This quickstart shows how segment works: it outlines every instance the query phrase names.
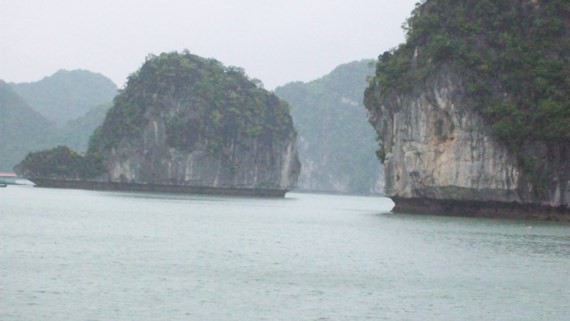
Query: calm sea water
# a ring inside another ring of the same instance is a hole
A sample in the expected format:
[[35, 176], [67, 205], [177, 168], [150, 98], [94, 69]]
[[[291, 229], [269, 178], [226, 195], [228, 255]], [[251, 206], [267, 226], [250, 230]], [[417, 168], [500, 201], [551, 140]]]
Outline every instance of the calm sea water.
[[401, 215], [387, 213], [394, 204], [387, 198], [318, 195], [289, 193], [286, 199], [263, 199], [42, 189], [11, 186], [0, 190], [0, 320], [139, 320], [454, 320], [570, 320], [570, 226], [536, 222]]

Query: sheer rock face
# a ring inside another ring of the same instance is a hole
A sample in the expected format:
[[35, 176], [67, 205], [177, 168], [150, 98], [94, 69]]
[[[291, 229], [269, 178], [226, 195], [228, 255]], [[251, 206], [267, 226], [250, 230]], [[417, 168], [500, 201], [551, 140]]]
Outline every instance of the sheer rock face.
[[241, 69], [234, 67], [225, 67], [213, 59], [205, 59], [187, 53], [183, 54], [165, 54], [148, 60], [138, 72], [132, 76], [125, 90], [118, 96], [103, 125], [94, 133], [88, 154], [102, 155], [107, 171], [96, 181], [232, 188], [291, 190], [296, 184], [301, 169], [295, 146], [297, 135], [286, 103], [247, 78]]
[[381, 94], [377, 89], [367, 95], [365, 104], [369, 112], [369, 120], [378, 133], [380, 149], [385, 153], [384, 171], [386, 195], [399, 199], [421, 199], [507, 203], [569, 208], [570, 190], [570, 148], [562, 146], [547, 146], [538, 142], [523, 147], [525, 152], [540, 162], [546, 174], [542, 177], [544, 190], [540, 191], [531, 183], [532, 179], [520, 166], [513, 154], [494, 137], [491, 129], [480, 115], [473, 110], [473, 103], [465, 92], [461, 73], [451, 68], [442, 68], [423, 82], [415, 85], [412, 90], [405, 93], [391, 91]]
[[276, 142], [263, 141], [263, 138], [234, 137], [229, 145], [224, 148], [223, 152], [217, 155], [213, 154], [209, 151], [210, 141], [206, 138], [200, 139], [196, 142], [192, 151], [185, 151], [169, 147], [166, 141], [166, 133], [165, 124], [170, 118], [157, 115], [150, 118], [148, 124], [140, 135], [133, 140], [123, 141], [109, 152], [106, 162], [108, 172], [103, 179], [118, 182], [126, 182], [204, 186], [213, 187], [263, 188], [291, 190], [295, 185], [300, 169], [300, 165], [295, 147], [295, 136], [293, 132], [287, 140]]

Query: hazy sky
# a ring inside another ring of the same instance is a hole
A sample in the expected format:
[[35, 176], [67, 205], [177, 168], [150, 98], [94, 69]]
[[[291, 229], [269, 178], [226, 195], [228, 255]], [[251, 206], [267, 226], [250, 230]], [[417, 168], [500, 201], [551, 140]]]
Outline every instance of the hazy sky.
[[10, 82], [35, 81], [52, 74], [59, 69], [85, 69], [104, 74], [122, 87], [128, 75], [139, 68], [147, 55], [186, 49], [200, 56], [217, 59], [226, 65], [242, 66], [249, 76], [261, 79], [268, 90], [294, 80], [309, 81], [324, 75], [340, 64], [367, 58], [375, 58], [384, 51], [396, 46], [405, 39], [401, 26], [418, 0], [235, 0], [143, 0], [0, 0], [0, 79]]

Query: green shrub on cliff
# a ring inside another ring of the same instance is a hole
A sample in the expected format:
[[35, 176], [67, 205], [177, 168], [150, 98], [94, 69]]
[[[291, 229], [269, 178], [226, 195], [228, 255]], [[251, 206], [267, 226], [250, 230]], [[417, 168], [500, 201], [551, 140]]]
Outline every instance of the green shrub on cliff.
[[77, 153], [65, 146], [59, 146], [52, 149], [28, 154], [24, 160], [16, 167], [17, 172], [26, 177], [32, 178], [36, 177], [64, 179], [80, 179], [91, 178], [100, 175], [104, 170], [101, 160], [93, 156], [89, 156], [85, 157]]
[[480, 114], [489, 121], [497, 136], [517, 154], [522, 144], [535, 141], [558, 144], [570, 144], [570, 77], [568, 57], [570, 50], [570, 2], [563, 0], [524, 1], [498, 0], [472, 0], [464, 1], [442, 0], [430, 0], [418, 5], [406, 23], [407, 41], [396, 49], [379, 56], [376, 73], [367, 90], [367, 99], [374, 99], [373, 91], [409, 91], [413, 84], [421, 83], [433, 71], [445, 64], [455, 66], [464, 71], [468, 93]]
[[242, 68], [234, 67], [226, 67], [216, 60], [202, 58], [185, 51], [149, 56], [141, 68], [129, 77], [127, 86], [115, 99], [113, 108], [109, 111], [103, 125], [94, 134], [90, 142], [89, 153], [106, 151], [118, 145], [121, 140], [134, 137], [140, 133], [155, 113], [179, 113], [168, 116], [171, 120], [166, 123], [166, 134], [168, 146], [183, 150], [192, 150], [197, 141], [208, 141], [210, 152], [215, 153], [241, 135], [266, 139], [278, 139], [289, 136], [292, 121], [288, 111], [288, 106], [274, 95], [262, 88], [259, 81], [249, 79]]

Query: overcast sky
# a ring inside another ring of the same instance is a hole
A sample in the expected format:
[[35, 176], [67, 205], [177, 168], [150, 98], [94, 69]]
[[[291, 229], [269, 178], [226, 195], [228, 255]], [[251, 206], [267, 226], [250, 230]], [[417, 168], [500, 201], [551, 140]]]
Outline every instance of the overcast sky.
[[104, 74], [122, 88], [128, 75], [139, 68], [147, 55], [186, 49], [200, 56], [217, 59], [226, 65], [242, 66], [249, 76], [262, 80], [268, 90], [292, 81], [309, 81], [324, 75], [340, 64], [367, 58], [375, 58], [381, 53], [403, 42], [404, 36], [401, 26], [418, 0], [225, 0], [88, 0], [0, 0], [0, 79], [10, 82], [36, 81], [61, 69], [85, 69]]

